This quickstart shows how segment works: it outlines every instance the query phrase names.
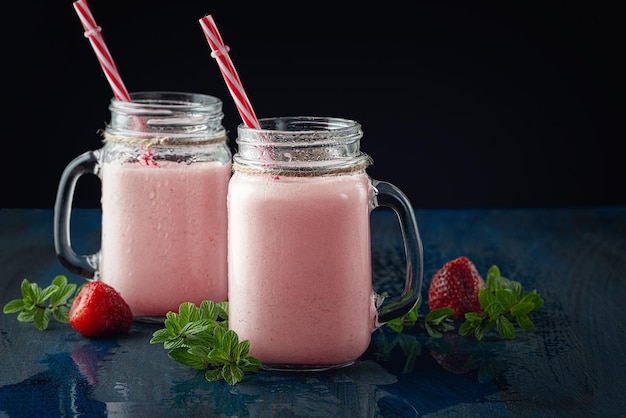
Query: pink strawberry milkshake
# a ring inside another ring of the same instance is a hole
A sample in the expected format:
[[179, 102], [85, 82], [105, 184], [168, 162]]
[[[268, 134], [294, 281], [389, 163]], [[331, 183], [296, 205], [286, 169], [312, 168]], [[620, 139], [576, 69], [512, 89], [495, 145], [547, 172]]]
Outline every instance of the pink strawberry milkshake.
[[238, 333], [240, 340], [250, 340], [250, 353], [268, 367], [286, 365], [302, 365], [307, 368], [346, 365], [357, 359], [368, 347], [376, 319], [372, 282], [370, 236], [370, 213], [373, 188], [367, 174], [304, 177], [261, 174], [247, 174], [235, 171], [230, 181], [228, 199], [229, 221], [229, 327]]
[[192, 302], [198, 304], [206, 298], [217, 302], [227, 300], [227, 211], [226, 202], [227, 186], [231, 173], [231, 164], [217, 161], [196, 161], [192, 165], [160, 160], [156, 166], [127, 163], [104, 163], [101, 168], [102, 190], [102, 230], [100, 279], [117, 289], [130, 306], [135, 316], [163, 316], [169, 311], [177, 311], [181, 302]]

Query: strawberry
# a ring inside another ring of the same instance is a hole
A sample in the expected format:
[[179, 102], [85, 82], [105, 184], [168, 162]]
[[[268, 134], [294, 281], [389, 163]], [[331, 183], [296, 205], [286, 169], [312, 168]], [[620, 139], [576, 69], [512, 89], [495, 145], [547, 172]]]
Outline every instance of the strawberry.
[[90, 337], [108, 336], [127, 333], [130, 329], [133, 321], [133, 315], [129, 306], [115, 289], [109, 285], [100, 281], [93, 281], [88, 283], [82, 288], [73, 302], [68, 314], [69, 322], [73, 329], [85, 336]]
[[450, 318], [456, 321], [463, 321], [465, 313], [470, 312], [484, 313], [479, 301], [478, 296], [480, 289], [486, 288], [485, 281], [479, 274], [474, 264], [466, 257], [463, 256], [456, 259], [449, 261], [433, 275], [430, 285], [428, 296], [429, 309], [432, 311], [439, 308], [448, 307], [456, 312]]

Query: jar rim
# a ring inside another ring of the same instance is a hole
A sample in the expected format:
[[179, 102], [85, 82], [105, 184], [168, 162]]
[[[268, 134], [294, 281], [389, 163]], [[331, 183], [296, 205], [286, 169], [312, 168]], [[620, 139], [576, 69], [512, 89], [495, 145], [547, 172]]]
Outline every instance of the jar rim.
[[267, 145], [289, 144], [293, 142], [301, 144], [305, 143], [312, 144], [321, 142], [326, 143], [341, 143], [359, 141], [363, 135], [360, 123], [354, 120], [337, 117], [299, 116], [283, 116], [258, 119], [260, 129], [249, 127], [242, 123], [238, 127], [238, 133], [237, 142], [241, 144], [246, 143], [260, 143]]
[[110, 106], [117, 109], [170, 109], [174, 108], [178, 110], [197, 109], [201, 109], [212, 112], [221, 112], [222, 108], [222, 101], [217, 97], [207, 94], [177, 91], [139, 91], [130, 93], [131, 101], [129, 102], [119, 100], [113, 97]]
[[109, 109], [111, 113], [111, 118], [106, 128], [106, 133], [116, 140], [119, 138], [148, 139], [156, 145], [165, 141], [194, 144], [205, 141], [214, 142], [214, 138], [221, 140], [226, 137], [226, 132], [222, 124], [222, 102], [219, 98], [206, 94], [175, 91], [141, 91], [130, 93], [131, 101], [121, 101], [114, 98], [110, 101]]
[[323, 131], [335, 131], [348, 129], [352, 130], [356, 128], [360, 130], [361, 126], [357, 121], [350, 119], [338, 117], [314, 116], [282, 116], [278, 117], [270, 117], [258, 119], [261, 129], [249, 127], [242, 123], [237, 128], [243, 131], [249, 131], [286, 132], [297, 132], [301, 133]]

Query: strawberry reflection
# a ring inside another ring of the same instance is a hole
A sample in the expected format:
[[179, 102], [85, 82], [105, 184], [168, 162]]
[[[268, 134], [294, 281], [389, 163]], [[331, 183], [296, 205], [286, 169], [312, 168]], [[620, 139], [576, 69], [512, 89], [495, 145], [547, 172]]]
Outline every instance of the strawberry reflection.
[[90, 385], [95, 387], [98, 381], [97, 378], [97, 370], [99, 366], [99, 362], [107, 355], [110, 349], [116, 346], [116, 344], [109, 340], [100, 340], [94, 339], [87, 343], [72, 351], [71, 357], [83, 378], [87, 380]]
[[98, 361], [102, 359], [112, 347], [116, 345], [114, 341], [106, 340], [94, 340], [77, 348], [70, 353], [47, 354], [40, 362], [48, 368], [18, 383], [0, 387], [0, 409], [9, 416], [59, 416], [102, 415], [106, 414], [106, 404], [95, 400], [91, 396], [97, 380], [96, 373]]
[[470, 358], [468, 351], [462, 346], [463, 342], [459, 340], [463, 338], [454, 332], [446, 332], [440, 340], [434, 340], [428, 343], [430, 354], [443, 369], [456, 374], [461, 374], [468, 373], [470, 370], [468, 362]]
[[427, 344], [430, 355], [443, 369], [451, 373], [460, 374], [475, 372], [477, 378], [480, 383], [485, 383], [493, 380], [497, 381], [501, 380], [502, 373], [506, 370], [504, 361], [499, 359], [498, 354], [502, 349], [505, 342], [498, 339], [494, 340], [487, 339], [479, 342], [472, 338], [459, 336], [456, 332], [446, 332], [441, 339], [430, 339]]
[[459, 375], [468, 374], [475, 374], [477, 379], [481, 383], [500, 380], [506, 364], [499, 357], [506, 342], [499, 339], [486, 339], [480, 342], [470, 337], [461, 337], [454, 331], [444, 333], [442, 338], [432, 338], [425, 332], [408, 332], [398, 333], [388, 328], [381, 328], [376, 333], [373, 345], [370, 349], [370, 354], [382, 363], [387, 365], [391, 371], [406, 374], [414, 372], [416, 368], [423, 368], [428, 367], [429, 358], [433, 360], [439, 367], [447, 372]]

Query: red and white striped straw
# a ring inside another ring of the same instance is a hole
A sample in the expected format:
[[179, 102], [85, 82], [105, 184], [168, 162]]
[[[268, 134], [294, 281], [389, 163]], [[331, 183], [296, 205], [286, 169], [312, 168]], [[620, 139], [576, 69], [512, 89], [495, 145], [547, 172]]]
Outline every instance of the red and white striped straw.
[[101, 27], [97, 25], [85, 0], [78, 0], [73, 3], [74, 8], [79, 17], [85, 31], [84, 36], [88, 38], [109, 83], [114, 95], [117, 100], [131, 102], [130, 96], [120, 76], [116, 66], [101, 35]]
[[244, 90], [240, 79], [228, 54], [229, 48], [224, 43], [213, 19], [211, 15], [208, 15], [199, 20], [210, 47], [212, 51], [211, 56], [216, 59], [218, 65], [233, 99], [245, 125], [250, 128], [260, 129], [260, 125], [249, 100]]

